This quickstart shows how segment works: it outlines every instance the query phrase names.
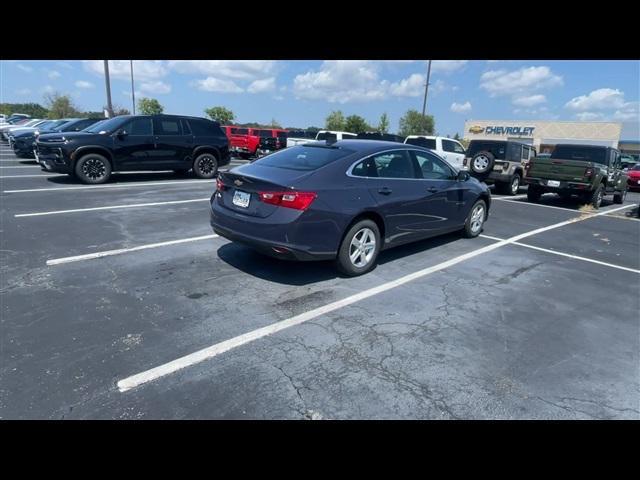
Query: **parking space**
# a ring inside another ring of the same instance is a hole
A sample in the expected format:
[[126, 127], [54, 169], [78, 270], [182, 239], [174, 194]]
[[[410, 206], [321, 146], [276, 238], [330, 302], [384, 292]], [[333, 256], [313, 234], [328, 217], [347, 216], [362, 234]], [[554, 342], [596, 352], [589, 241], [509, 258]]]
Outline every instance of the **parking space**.
[[362, 277], [343, 278], [329, 262], [291, 263], [268, 258], [212, 234], [208, 221], [208, 201], [215, 184], [167, 172], [121, 174], [102, 186], [81, 186], [67, 177], [48, 176], [28, 161], [20, 162], [0, 145], [3, 363], [0, 367], [0, 418], [640, 418], [640, 321], [640, 221], [625, 214], [635, 211], [640, 194], [630, 193], [624, 205], [606, 204], [596, 213], [549, 198], [534, 206], [521, 197], [494, 197], [490, 219], [481, 238], [465, 239], [453, 234], [382, 252], [376, 270]]

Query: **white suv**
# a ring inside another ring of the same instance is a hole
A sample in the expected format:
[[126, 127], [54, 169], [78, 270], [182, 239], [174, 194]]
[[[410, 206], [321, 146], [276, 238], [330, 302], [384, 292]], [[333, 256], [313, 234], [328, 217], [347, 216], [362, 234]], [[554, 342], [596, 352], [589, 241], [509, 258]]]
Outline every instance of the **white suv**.
[[320, 141], [327, 140], [337, 140], [335, 141], [346, 139], [356, 139], [357, 135], [349, 132], [333, 131], [324, 130], [320, 130], [316, 136], [316, 140]]
[[431, 136], [411, 135], [406, 137], [404, 143], [424, 147], [429, 149], [436, 153], [443, 158], [450, 164], [460, 170], [465, 170], [468, 168], [464, 166], [465, 151], [464, 147], [456, 140], [445, 137]]

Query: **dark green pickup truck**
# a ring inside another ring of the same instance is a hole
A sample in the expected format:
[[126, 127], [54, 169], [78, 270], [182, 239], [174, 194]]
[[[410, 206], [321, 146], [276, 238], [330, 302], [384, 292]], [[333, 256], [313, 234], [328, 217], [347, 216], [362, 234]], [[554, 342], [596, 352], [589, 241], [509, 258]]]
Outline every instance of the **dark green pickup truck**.
[[577, 195], [595, 208], [599, 208], [604, 195], [612, 194], [614, 203], [623, 204], [627, 190], [627, 176], [621, 166], [621, 156], [619, 151], [611, 147], [584, 145], [556, 145], [550, 158], [534, 157], [525, 167], [525, 183], [529, 185], [527, 195], [529, 201], [537, 202], [543, 193], [557, 193], [563, 198], [569, 198], [573, 195]]

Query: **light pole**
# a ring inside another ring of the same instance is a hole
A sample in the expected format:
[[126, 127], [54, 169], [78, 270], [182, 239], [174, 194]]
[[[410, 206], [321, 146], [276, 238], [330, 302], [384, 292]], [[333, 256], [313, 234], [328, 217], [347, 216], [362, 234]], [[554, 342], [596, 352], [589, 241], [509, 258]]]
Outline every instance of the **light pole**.
[[133, 62], [134, 61], [130, 60], [131, 78], [131, 85], [132, 99], [133, 115], [137, 114], [136, 113], [135, 108], [135, 98], [134, 81], [133, 66]]
[[427, 77], [425, 85], [425, 89], [424, 100], [423, 104], [422, 115], [425, 116], [426, 112], [426, 106], [428, 90], [429, 83], [430, 77], [431, 64], [432, 60], [428, 60], [428, 68]]
[[113, 118], [113, 111], [111, 97], [110, 80], [109, 71], [108, 60], [104, 60], [105, 79], [106, 85], [107, 102], [107, 106], [108, 118]]

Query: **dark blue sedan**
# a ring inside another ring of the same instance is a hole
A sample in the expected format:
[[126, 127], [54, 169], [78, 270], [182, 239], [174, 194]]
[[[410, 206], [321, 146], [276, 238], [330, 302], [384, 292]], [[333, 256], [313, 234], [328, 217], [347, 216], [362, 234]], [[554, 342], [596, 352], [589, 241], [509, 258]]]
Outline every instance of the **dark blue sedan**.
[[241, 242], [271, 256], [295, 260], [335, 260], [340, 271], [353, 276], [365, 273], [374, 267], [379, 252], [384, 249], [459, 230], [467, 237], [475, 237], [480, 234], [489, 212], [491, 197], [488, 187], [463, 171], [458, 171], [433, 152], [417, 146], [380, 141], [358, 140], [344, 140], [332, 143], [314, 142], [285, 149], [220, 174], [217, 180], [217, 188], [211, 199], [211, 222], [214, 232], [233, 241]]

